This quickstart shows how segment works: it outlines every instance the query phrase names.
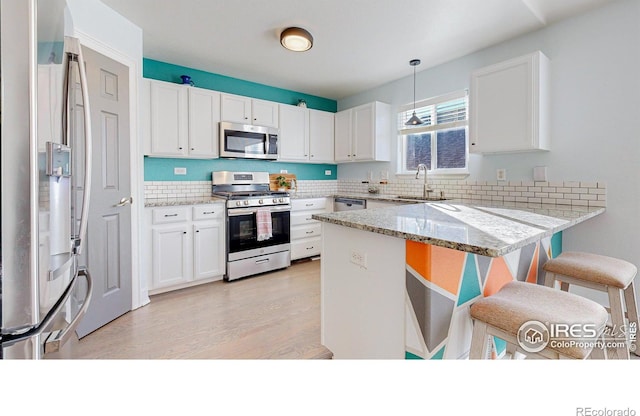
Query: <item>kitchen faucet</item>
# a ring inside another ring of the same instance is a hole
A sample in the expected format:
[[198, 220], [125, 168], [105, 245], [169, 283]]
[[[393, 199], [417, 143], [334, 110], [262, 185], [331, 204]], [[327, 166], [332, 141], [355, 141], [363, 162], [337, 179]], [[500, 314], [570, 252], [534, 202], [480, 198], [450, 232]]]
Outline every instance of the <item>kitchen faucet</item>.
[[424, 178], [423, 193], [423, 197], [424, 199], [428, 199], [428, 194], [434, 190], [428, 186], [427, 177], [427, 170], [428, 170], [426, 165], [421, 163], [417, 166], [416, 179], [418, 179], [421, 170], [424, 170]]

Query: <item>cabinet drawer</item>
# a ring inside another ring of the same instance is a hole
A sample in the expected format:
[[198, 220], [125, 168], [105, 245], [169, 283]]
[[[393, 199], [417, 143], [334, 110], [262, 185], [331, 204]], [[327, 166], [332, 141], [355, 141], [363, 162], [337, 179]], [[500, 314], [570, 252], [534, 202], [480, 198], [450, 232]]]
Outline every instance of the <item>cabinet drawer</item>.
[[314, 223], [316, 224], [293, 227], [291, 229], [291, 240], [297, 240], [312, 237], [316, 237], [321, 235], [321, 223]]
[[324, 210], [327, 205], [327, 198], [312, 198], [310, 199], [292, 199], [291, 203], [292, 207], [292, 211], [320, 210]]
[[154, 208], [152, 212], [152, 216], [153, 224], [158, 224], [178, 222], [187, 221], [187, 207], [172, 207], [170, 208]]
[[193, 220], [197, 220], [216, 219], [223, 218], [225, 208], [224, 204], [209, 204], [205, 205], [192, 206], [192, 212]]
[[302, 225], [306, 225], [317, 224], [320, 222], [312, 219], [313, 212], [301, 212], [299, 213], [291, 213], [290, 219], [290, 223], [291, 227]]
[[306, 239], [294, 242], [291, 243], [291, 258], [296, 259], [319, 255], [321, 252], [321, 244], [322, 240], [321, 237], [313, 237], [315, 238]]

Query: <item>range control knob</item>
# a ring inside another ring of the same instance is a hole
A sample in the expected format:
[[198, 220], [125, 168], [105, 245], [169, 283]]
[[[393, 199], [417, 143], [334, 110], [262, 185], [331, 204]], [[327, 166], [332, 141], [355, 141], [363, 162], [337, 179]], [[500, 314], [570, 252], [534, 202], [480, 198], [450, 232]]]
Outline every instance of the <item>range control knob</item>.
[[283, 198], [279, 198], [279, 202], [281, 203], [285, 201], [284, 200]]
[[277, 197], [276, 199], [275, 197], [272, 201], [273, 203], [277, 203], [278, 201]]
[[248, 205], [249, 205], [249, 201], [248, 200], [244, 200], [243, 203], [245, 206]]
[[236, 206], [241, 206], [241, 201], [236, 201]]
[[259, 199], [258, 203], [261, 204], [265, 203], [264, 202], [263, 199]]

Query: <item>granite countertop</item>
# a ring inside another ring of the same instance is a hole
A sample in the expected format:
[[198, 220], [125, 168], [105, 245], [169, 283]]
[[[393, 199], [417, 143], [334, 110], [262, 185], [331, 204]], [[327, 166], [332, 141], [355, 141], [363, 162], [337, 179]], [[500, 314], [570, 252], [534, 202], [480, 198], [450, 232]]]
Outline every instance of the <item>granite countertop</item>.
[[225, 199], [217, 197], [210, 196], [206, 197], [204, 196], [202, 197], [178, 198], [146, 198], [144, 202], [144, 207], [161, 207], [172, 206], [191, 205], [208, 204], [221, 203], [225, 203]]
[[362, 210], [317, 214], [311, 216], [316, 220], [414, 241], [421, 242], [492, 257], [499, 257], [598, 215], [606, 210], [600, 207], [592, 207], [518, 203], [493, 203], [484, 201], [460, 200], [419, 203], [369, 210]]

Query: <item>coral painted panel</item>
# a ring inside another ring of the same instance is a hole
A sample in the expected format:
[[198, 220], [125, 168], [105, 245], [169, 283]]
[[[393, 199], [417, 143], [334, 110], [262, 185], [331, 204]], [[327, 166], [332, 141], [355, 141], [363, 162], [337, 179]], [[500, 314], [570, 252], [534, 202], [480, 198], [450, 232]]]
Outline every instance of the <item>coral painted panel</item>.
[[483, 294], [485, 297], [493, 295], [498, 291], [506, 284], [514, 279], [503, 257], [493, 258], [489, 271]]

